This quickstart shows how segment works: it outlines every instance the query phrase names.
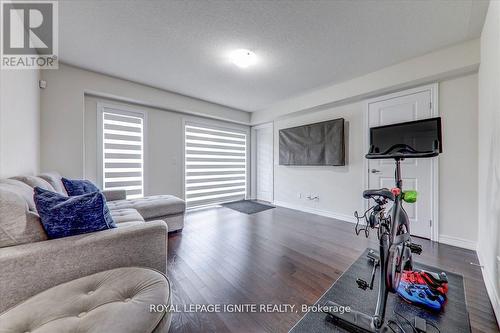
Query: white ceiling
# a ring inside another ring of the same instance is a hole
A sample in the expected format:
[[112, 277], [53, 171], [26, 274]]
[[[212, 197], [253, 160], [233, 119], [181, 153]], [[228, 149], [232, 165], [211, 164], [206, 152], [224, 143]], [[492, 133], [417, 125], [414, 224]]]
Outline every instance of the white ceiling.
[[[60, 60], [66, 63], [247, 111], [261, 110], [277, 102], [327, 85], [334, 84], [443, 47], [480, 36], [488, 5], [487, 1], [476, 0], [388, 1], [249, 1], [127, 1], [95, 0], [71, 1], [60, 1], [59, 13]], [[243, 70], [230, 63], [226, 53], [237, 48], [252, 49], [260, 59], [256, 66]]]

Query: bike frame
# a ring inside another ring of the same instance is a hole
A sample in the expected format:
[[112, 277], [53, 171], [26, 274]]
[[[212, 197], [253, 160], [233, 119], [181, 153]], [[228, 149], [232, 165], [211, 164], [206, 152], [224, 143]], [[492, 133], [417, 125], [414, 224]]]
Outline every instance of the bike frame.
[[[381, 269], [377, 303], [374, 318], [374, 326], [379, 329], [383, 324], [385, 316], [387, 298], [389, 291], [396, 292], [399, 282], [399, 277], [395, 278], [395, 274], [400, 274], [403, 267], [411, 270], [412, 266], [411, 253], [405, 244], [410, 241], [410, 229], [408, 216], [402, 204], [403, 200], [401, 169], [401, 162], [402, 158], [396, 158], [395, 179], [395, 184], [401, 193], [396, 196], [390, 214], [391, 217], [390, 226], [391, 235], [382, 234], [379, 242], [379, 259], [382, 264]], [[402, 259], [396, 267], [391, 267], [391, 272], [387, 271], [393, 255], [398, 256], [402, 254]], [[396, 252], [391, 253], [391, 251], [400, 251]]]
[[[406, 245], [410, 240], [410, 232], [408, 216], [402, 205], [403, 198], [402, 189], [401, 167], [400, 162], [404, 159], [396, 156], [395, 183], [400, 193], [395, 196], [394, 202], [390, 212], [390, 225], [388, 226], [390, 233], [382, 231], [379, 238], [379, 247], [380, 279], [378, 289], [378, 296], [374, 315], [370, 316], [357, 311], [338, 313], [329, 313], [330, 319], [340, 326], [344, 326], [356, 332], [385, 332], [389, 330], [385, 324], [385, 318], [387, 299], [389, 292], [395, 292], [399, 283], [399, 277], [395, 274], [400, 274], [403, 267], [410, 269], [412, 265], [411, 252]], [[381, 223], [378, 228], [388, 228]], [[333, 302], [327, 302], [331, 305], [338, 305]], [[396, 266], [393, 265], [397, 262]]]

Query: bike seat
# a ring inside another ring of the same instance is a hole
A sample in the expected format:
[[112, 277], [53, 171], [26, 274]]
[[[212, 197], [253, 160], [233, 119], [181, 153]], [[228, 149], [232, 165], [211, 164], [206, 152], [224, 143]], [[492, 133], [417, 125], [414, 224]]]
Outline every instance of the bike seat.
[[366, 190], [363, 192], [363, 196], [366, 200], [367, 199], [378, 197], [382, 197], [392, 201], [396, 200], [394, 195], [390, 190], [386, 188], [381, 188], [383, 189], [372, 189]]

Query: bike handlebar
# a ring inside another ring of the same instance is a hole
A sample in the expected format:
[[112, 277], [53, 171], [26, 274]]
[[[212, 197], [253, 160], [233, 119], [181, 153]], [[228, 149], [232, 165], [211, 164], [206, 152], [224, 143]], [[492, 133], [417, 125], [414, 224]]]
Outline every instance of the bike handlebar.
[[425, 158], [434, 157], [440, 154], [439, 142], [435, 141], [433, 150], [425, 151], [418, 151], [409, 146], [405, 144], [399, 144], [395, 145], [383, 152], [375, 152], [375, 147], [371, 145], [369, 153], [364, 156], [368, 159], [389, 159], [418, 158]]
[[402, 152], [386, 154], [373, 153], [369, 153], [364, 156], [368, 159], [390, 159], [395, 158], [393, 159], [414, 158], [425, 158], [434, 157], [439, 155], [439, 151], [428, 151], [430, 152], [408, 153], [400, 153]]

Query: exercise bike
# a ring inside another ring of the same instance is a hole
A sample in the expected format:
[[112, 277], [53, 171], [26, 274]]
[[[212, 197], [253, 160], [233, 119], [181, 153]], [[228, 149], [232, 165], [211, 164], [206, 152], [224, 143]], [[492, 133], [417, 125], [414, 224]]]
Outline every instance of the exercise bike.
[[[378, 287], [378, 296], [374, 315], [368, 315], [355, 310], [341, 313], [327, 311], [327, 318], [336, 325], [352, 332], [394, 332], [385, 321], [386, 304], [389, 292], [395, 293], [398, 288], [403, 270], [413, 270], [412, 254], [420, 254], [422, 250], [421, 246], [411, 242], [409, 218], [402, 204], [404, 200], [404, 194], [402, 190], [401, 161], [407, 158], [425, 158], [437, 156], [440, 152], [439, 144], [436, 140], [431, 151], [417, 151], [405, 144], [396, 144], [386, 151], [381, 153], [372, 146], [369, 152], [365, 157], [369, 159], [395, 159], [395, 187], [390, 190], [385, 188], [365, 190], [363, 194], [363, 198], [372, 200], [376, 203], [361, 216], [355, 213], [356, 218], [360, 221], [364, 221], [364, 227], [359, 229], [356, 225], [356, 234], [363, 232], [367, 238], [371, 229], [376, 229], [379, 242], [379, 255], [371, 251], [368, 255], [374, 265], [370, 283], [357, 278], [358, 287], [365, 290], [373, 288], [373, 284], [377, 270], [380, 271], [380, 279]], [[326, 309], [338, 308], [340, 305], [329, 300], [325, 305]], [[393, 203], [390, 212], [386, 212], [386, 206], [389, 202]]]

